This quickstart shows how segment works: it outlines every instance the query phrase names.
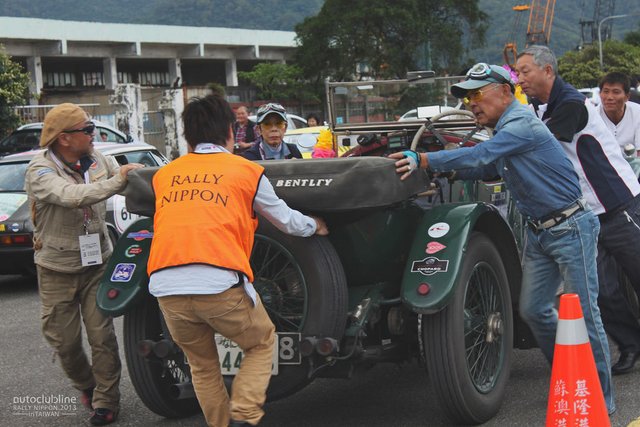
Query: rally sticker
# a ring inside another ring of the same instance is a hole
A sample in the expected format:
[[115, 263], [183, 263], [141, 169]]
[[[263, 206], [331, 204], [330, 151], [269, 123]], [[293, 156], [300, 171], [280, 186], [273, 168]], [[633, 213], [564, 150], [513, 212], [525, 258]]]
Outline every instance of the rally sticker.
[[432, 241], [427, 244], [425, 252], [428, 254], [433, 254], [438, 252], [446, 248], [446, 246], [438, 242]]
[[4, 232], [5, 230], [5, 224], [0, 224], [0, 232]]
[[130, 263], [120, 263], [116, 265], [111, 277], [111, 282], [128, 282], [131, 280], [134, 271], [136, 267], [136, 264]]
[[445, 235], [449, 232], [450, 228], [449, 224], [442, 222], [438, 222], [440, 223], [433, 224], [428, 230], [428, 235], [433, 238], [437, 238], [441, 237]]
[[442, 272], [447, 272], [449, 260], [441, 260], [437, 258], [433, 257], [428, 257], [424, 259], [419, 261], [413, 261], [412, 265], [411, 272], [416, 272], [420, 273], [424, 275], [431, 275]]
[[10, 227], [11, 231], [13, 231], [15, 233], [19, 231], [20, 229], [20, 224], [16, 223], [12, 223]]
[[125, 256], [129, 258], [132, 258], [139, 254], [143, 251], [141, 247], [138, 245], [130, 245], [125, 252]]
[[154, 233], [147, 230], [140, 230], [142, 231], [128, 233], [126, 238], [132, 238], [137, 241], [140, 241], [148, 238], [152, 238]]
[[0, 221], [4, 221], [8, 219], [9, 217], [9, 215], [5, 214], [0, 214]]

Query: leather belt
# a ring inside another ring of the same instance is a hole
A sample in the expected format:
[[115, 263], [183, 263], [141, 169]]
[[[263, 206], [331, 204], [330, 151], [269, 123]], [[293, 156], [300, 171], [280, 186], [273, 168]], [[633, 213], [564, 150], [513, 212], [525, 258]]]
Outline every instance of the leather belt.
[[586, 203], [582, 200], [579, 200], [560, 211], [557, 211], [538, 220], [527, 220], [527, 224], [537, 233], [543, 230], [556, 226], [577, 212], [584, 209]]

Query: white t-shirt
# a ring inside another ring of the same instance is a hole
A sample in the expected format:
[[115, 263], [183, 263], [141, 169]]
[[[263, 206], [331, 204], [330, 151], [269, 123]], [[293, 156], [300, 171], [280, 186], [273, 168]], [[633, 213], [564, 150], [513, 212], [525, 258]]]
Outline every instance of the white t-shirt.
[[640, 104], [629, 101], [627, 101], [624, 115], [621, 121], [616, 126], [607, 116], [601, 103], [597, 108], [607, 127], [613, 134], [622, 150], [624, 151], [624, 147], [628, 144], [632, 144], [636, 147], [636, 151], [640, 150]]

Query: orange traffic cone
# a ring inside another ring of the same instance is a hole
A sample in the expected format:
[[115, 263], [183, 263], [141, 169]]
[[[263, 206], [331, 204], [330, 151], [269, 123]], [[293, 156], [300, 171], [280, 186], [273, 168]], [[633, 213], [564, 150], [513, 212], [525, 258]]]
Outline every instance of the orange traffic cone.
[[609, 427], [610, 423], [606, 406], [599, 379], [578, 295], [574, 294], [563, 294], [560, 300], [559, 319], [554, 353], [546, 423], [547, 427], [573, 426], [588, 427]]

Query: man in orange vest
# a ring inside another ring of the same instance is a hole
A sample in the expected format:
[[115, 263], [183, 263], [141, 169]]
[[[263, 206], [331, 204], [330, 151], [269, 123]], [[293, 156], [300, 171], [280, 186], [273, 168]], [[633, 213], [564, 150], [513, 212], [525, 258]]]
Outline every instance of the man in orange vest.
[[[148, 264], [150, 293], [156, 296], [173, 339], [183, 350], [189, 361], [194, 389], [208, 425], [220, 427], [257, 425], [264, 414], [263, 407], [271, 374], [272, 355], [275, 341], [275, 328], [252, 284], [253, 276], [249, 259], [258, 222], [256, 211], [285, 233], [304, 237], [329, 234], [323, 219], [306, 216], [288, 207], [275, 193], [260, 165], [233, 154], [234, 138], [233, 132], [234, 114], [226, 101], [216, 94], [191, 101], [183, 112], [184, 132], [190, 152], [160, 169], [152, 179], [156, 198], [156, 212], [154, 218], [154, 236]], [[221, 375], [218, 354], [214, 336], [216, 332], [237, 343], [244, 352], [241, 368], [234, 379], [231, 400], [228, 395]]]

